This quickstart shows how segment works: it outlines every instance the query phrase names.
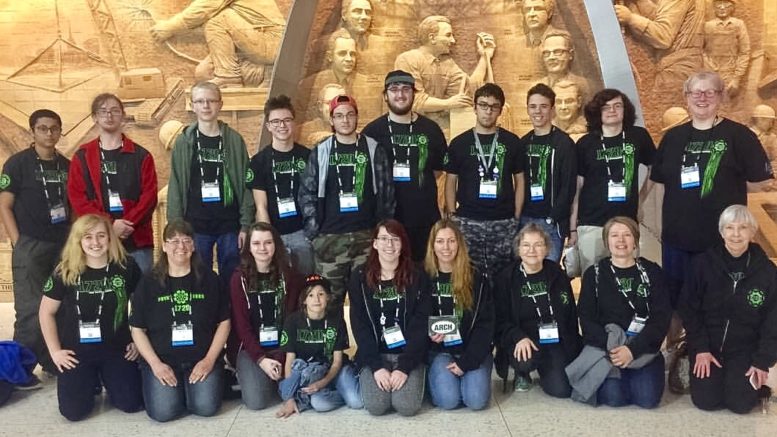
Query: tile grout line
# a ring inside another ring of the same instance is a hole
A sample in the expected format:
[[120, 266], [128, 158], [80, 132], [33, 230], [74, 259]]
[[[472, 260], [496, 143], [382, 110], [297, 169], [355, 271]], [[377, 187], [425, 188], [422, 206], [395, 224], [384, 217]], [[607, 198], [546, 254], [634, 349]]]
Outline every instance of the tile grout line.
[[[499, 411], [501, 419], [502, 419], [504, 425], [507, 430], [509, 437], [513, 437], [513, 435], [504, 415], [504, 411], [502, 410], [502, 406], [500, 402], [498, 401], [496, 396], [492, 393], [493, 399]], [[492, 389], [493, 391], [493, 386]]]
[[242, 401], [241, 403], [238, 407], [237, 411], [233, 418], [233, 419], [228, 428], [226, 434], [224, 434], [224, 437], [228, 437], [231, 432], [231, 430], [236, 422], [238, 416], [242, 410], [243, 408]]

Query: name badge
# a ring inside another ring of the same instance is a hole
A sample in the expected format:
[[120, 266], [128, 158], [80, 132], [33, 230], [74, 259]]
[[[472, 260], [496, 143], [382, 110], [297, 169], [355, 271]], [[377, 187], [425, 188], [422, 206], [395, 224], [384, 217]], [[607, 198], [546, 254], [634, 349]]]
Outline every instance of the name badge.
[[552, 344], [559, 343], [559, 335], [558, 326], [556, 322], [551, 323], [541, 324], [539, 326], [539, 344]]
[[693, 166], [685, 166], [681, 167], [681, 171], [680, 175], [681, 181], [681, 188], [686, 189], [698, 187], [700, 186], [700, 175], [698, 165], [694, 164]]
[[193, 337], [193, 326], [191, 322], [184, 324], [173, 325], [172, 330], [172, 347], [191, 346], [194, 344]]
[[496, 199], [497, 195], [497, 181], [481, 181], [479, 187], [479, 198], [484, 199]]
[[218, 202], [221, 200], [220, 195], [220, 187], [218, 182], [203, 182], [201, 186], [201, 196], [203, 202]]
[[85, 322], [79, 321], [79, 331], [80, 343], [84, 344], [93, 343], [99, 343], [102, 341], [101, 336], [101, 331], [99, 321], [91, 322]]
[[544, 200], [544, 190], [542, 186], [540, 185], [532, 185], [530, 188], [530, 200], [533, 201], [540, 201]]
[[639, 334], [644, 328], [646, 324], [647, 318], [639, 317], [635, 315], [632, 320], [627, 330], [627, 336], [635, 336]]
[[109, 212], [123, 212], [123, 206], [120, 198], [119, 193], [108, 189], [109, 203]]
[[278, 346], [279, 342], [279, 338], [278, 331], [277, 327], [266, 327], [260, 329], [259, 336], [259, 342], [261, 346], [266, 347], [271, 347]]
[[409, 164], [398, 163], [393, 165], [393, 180], [396, 182], [407, 182], [411, 181], [410, 170]]
[[608, 202], [626, 202], [626, 189], [624, 183], [617, 183], [611, 182], [608, 186]]
[[52, 224], [58, 224], [66, 221], [67, 217], [65, 206], [60, 202], [59, 204], [52, 206], [50, 210], [50, 220]]
[[383, 329], [383, 333], [384, 341], [388, 349], [392, 349], [404, 346], [406, 342], [400, 326], [397, 325], [392, 327]]
[[295, 204], [294, 199], [290, 198], [286, 198], [284, 199], [278, 199], [278, 205], [279, 217], [282, 218], [297, 216], [297, 212]]
[[461, 337], [460, 332], [456, 332], [458, 333], [445, 335], [443, 339], [443, 343], [445, 347], [452, 347], [460, 345], [464, 342], [463, 341]]
[[358, 211], [358, 199], [354, 193], [342, 193], [339, 198], [340, 206], [340, 212], [354, 212]]

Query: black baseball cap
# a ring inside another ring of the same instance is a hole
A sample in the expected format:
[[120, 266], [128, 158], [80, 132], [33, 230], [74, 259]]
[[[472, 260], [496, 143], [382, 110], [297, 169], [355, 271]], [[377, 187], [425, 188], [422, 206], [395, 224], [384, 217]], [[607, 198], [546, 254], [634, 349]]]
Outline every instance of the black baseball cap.
[[395, 70], [387, 73], [384, 83], [384, 90], [388, 88], [391, 84], [400, 83], [411, 85], [415, 91], [415, 78], [409, 73], [402, 70]]

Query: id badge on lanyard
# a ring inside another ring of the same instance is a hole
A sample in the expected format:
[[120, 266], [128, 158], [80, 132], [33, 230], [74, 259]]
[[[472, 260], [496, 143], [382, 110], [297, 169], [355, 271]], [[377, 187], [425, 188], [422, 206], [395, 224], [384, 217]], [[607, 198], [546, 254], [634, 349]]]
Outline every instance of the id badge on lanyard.
[[622, 183], [616, 183], [611, 181], [608, 185], [608, 202], [626, 202], [626, 186]]
[[172, 347], [190, 346], [194, 345], [193, 336], [193, 326], [191, 322], [183, 324], [174, 324], [172, 327]]
[[279, 217], [282, 218], [292, 217], [297, 215], [296, 205], [293, 198], [285, 198], [283, 199], [278, 199], [278, 205]]
[[410, 182], [411, 180], [410, 172], [410, 168], [408, 164], [402, 163], [395, 163], [393, 167], [393, 180], [396, 182]]
[[531, 185], [530, 188], [530, 200], [534, 202], [535, 201], [540, 201], [544, 200], [544, 190], [543, 186], [539, 185]]
[[109, 212], [123, 212], [123, 206], [118, 192], [108, 189], [109, 205]]
[[645, 326], [647, 321], [647, 317], [640, 317], [635, 314], [627, 330], [627, 336], [635, 336], [639, 334], [643, 330]]
[[98, 343], [102, 342], [100, 324], [99, 320], [92, 322], [84, 322], [79, 320], [79, 336], [81, 344]]
[[50, 211], [50, 219], [52, 224], [58, 224], [67, 221], [67, 215], [66, 210], [64, 204], [61, 203], [51, 206]]
[[388, 328], [383, 329], [383, 335], [384, 341], [388, 349], [393, 349], [404, 346], [406, 343], [401, 327], [398, 325]]
[[684, 189], [695, 188], [700, 186], [700, 174], [699, 169], [697, 163], [692, 166], [682, 166], [680, 175], [681, 183], [681, 188]]
[[481, 180], [479, 186], [479, 198], [484, 199], [496, 199], [497, 195], [497, 181], [487, 181]]
[[221, 200], [220, 193], [220, 187], [218, 181], [212, 182], [207, 182], [203, 181], [201, 185], [201, 193], [202, 201], [207, 203], [212, 202], [218, 202]]
[[341, 193], [339, 199], [340, 208], [340, 212], [354, 212], [358, 211], [358, 201], [357, 196], [353, 193]]
[[261, 346], [266, 347], [271, 347], [278, 346], [279, 342], [279, 337], [278, 328], [274, 326], [270, 327], [261, 327], [259, 334], [259, 342]]
[[539, 344], [554, 344], [560, 342], [558, 327], [557, 323], [555, 321], [551, 323], [543, 323], [539, 324]]

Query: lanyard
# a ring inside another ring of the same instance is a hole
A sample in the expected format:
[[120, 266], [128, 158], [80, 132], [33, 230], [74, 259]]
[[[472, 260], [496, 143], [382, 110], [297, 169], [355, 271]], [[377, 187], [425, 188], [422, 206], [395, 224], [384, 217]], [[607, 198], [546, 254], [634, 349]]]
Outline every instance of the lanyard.
[[[384, 300], [394, 300], [392, 299], [384, 299], [379, 297], [381, 316], [379, 320], [382, 328], [385, 328], [386, 321], [386, 317], [384, 311]], [[399, 315], [400, 299], [399, 293], [396, 293], [396, 302], [395, 315], [394, 322], [395, 320], [395, 325], [398, 324], [399, 319]], [[383, 289], [382, 284], [378, 284], [380, 296], [384, 295], [383, 294]]]
[[[45, 173], [43, 165], [43, 161], [35, 150], [33, 145], [33, 151], [35, 151], [36, 159], [41, 176], [43, 188], [44, 195], [48, 205], [50, 210], [54, 204], [51, 199], [48, 189], [48, 182]], [[58, 199], [61, 203], [65, 198], [63, 195], [62, 186], [62, 182], [59, 178], [61, 169], [60, 168], [60, 163], [58, 159], [59, 155], [55, 150], [54, 156], [54, 160], [56, 167], [57, 177], [58, 175], [57, 190]]]
[[[105, 178], [106, 184], [106, 189], [110, 194], [111, 190], [111, 184], [106, 163], [106, 160], [101, 140], [98, 140], [99, 148], [101, 159], [101, 171]], [[118, 162], [115, 162], [116, 168], [116, 172], [118, 175]]]
[[[718, 123], [718, 119], [717, 114], [714, 119], [713, 124], [708, 133], [707, 138], [703, 145], [709, 144], [711, 139], [715, 137], [713, 136], [715, 127]], [[682, 157], [682, 167], [690, 167], [688, 160], [688, 151], [684, 149]], [[701, 158], [703, 148], [702, 146], [702, 150], [695, 154], [695, 158], [692, 162], [693, 166], [697, 166]], [[688, 145], [692, 142], [694, 129], [691, 125], [688, 141]]]
[[[95, 321], [99, 323], [102, 313], [104, 298], [106, 291], [108, 291], [108, 281], [107, 281], [110, 264], [105, 266], [105, 275], [103, 278], [103, 284], [100, 291], [100, 302], [98, 308], [97, 315]], [[81, 281], [81, 277], [79, 274], [78, 280], [76, 286], [76, 307], [78, 319], [83, 322], [81, 308], [79, 303], [81, 291], [80, 289]]]
[[[306, 316], [307, 325], [309, 329], [312, 329], [311, 324], [309, 317]], [[324, 330], [326, 330], [328, 326], [327, 320], [325, 317], [324, 322]]]
[[[498, 128], [494, 135], [491, 146], [490, 152], [487, 156], [483, 151], [483, 148], [475, 128], [473, 128], [473, 132], [479, 160], [483, 167], [482, 171], [480, 172], [481, 180], [483, 180], [486, 172], [490, 171], [494, 157], [496, 154], [498, 135]], [[498, 170], [496, 168], [492, 171], [498, 175]], [[497, 176], [492, 175], [492, 179], [494, 181]]]
[[[201, 182], [205, 182], [204, 165], [202, 160], [201, 153], [202, 148], [200, 142], [200, 134], [199, 129], [196, 129], [196, 136], [197, 156], [201, 178]], [[220, 163], [216, 163], [216, 174], [214, 182], [218, 182], [220, 174], [221, 166], [217, 165]], [[218, 149], [218, 156], [221, 157], [222, 151], [222, 138], [219, 134]]]
[[[438, 276], [435, 282], [436, 286], [435, 291], [435, 295], [437, 299], [438, 303], [438, 310], [439, 316], [443, 316], [442, 303], [442, 298], [441, 294], [439, 276]], [[455, 294], [451, 292], [451, 296], [450, 297], [453, 303], [453, 312], [452, 316], [456, 316], [456, 303]], [[450, 281], [449, 284], [450, 287]]]
[[[529, 296], [532, 300], [537, 314], [539, 318], [540, 323], [542, 323], [543, 319], [539, 306], [536, 299], [535, 295], [533, 294]], [[548, 292], [544, 293], [547, 297], [548, 302], [549, 314], [552, 320], [555, 320], [553, 308], [552, 304], [550, 300], [550, 296]], [[528, 285], [528, 276], [522, 264], [520, 266], [520, 270], [524, 278], [524, 282]]]
[[[610, 161], [605, 143], [603, 134], [601, 134], [600, 137], [605, 159], [607, 172], [608, 176], [608, 180], [611, 184], [614, 183], [609, 163]], [[622, 130], [622, 144], [621, 146], [622, 150], [622, 154], [625, 153], [625, 130]], [[623, 182], [625, 178], [625, 174], [626, 170], [625, 165], [625, 160], [623, 157], [624, 164], [622, 167], [621, 182]]]
[[[278, 285], [275, 289], [273, 294], [274, 296], [273, 321], [277, 327], [278, 324], [279, 316], [279, 289], [285, 291], [285, 280], [282, 274], [281, 279]], [[260, 290], [257, 294], [258, 306], [260, 321], [260, 326], [262, 329], [265, 325], [265, 322], [262, 304], [262, 293]]]
[[273, 148], [271, 151], [271, 161], [273, 177], [273, 181], [275, 190], [276, 198], [279, 199], [281, 198], [278, 182], [277, 174], [290, 174], [289, 193], [288, 198], [292, 198], [294, 197], [295, 171], [295, 160], [296, 158], [292, 155], [290, 170], [286, 171], [275, 172], [275, 168], [276, 164], [275, 155], [276, 152]]
[[[638, 313], [633, 303], [626, 293], [622, 286], [621, 282], [616, 273], [612, 262], [610, 262], [610, 268], [617, 285], [619, 291], [626, 299], [629, 305], [635, 313]], [[640, 274], [641, 283], [645, 285], [648, 293], [650, 289], [650, 282], [649, 278], [640, 262], [637, 259], [636, 264]], [[645, 303], [648, 316], [650, 313], [649, 303], [646, 296]]]
[[[343, 188], [345, 185], [342, 180], [342, 176], [339, 170], [340, 165], [339, 160], [339, 155], [337, 151], [337, 147], [339, 143], [336, 138], [333, 138], [334, 142], [333, 151], [335, 159], [335, 172], [339, 186], [339, 192], [342, 196], [344, 193]], [[342, 166], [352, 167], [353, 169], [351, 181], [351, 194], [355, 188], [356, 166], [356, 162], [358, 150], [358, 145], [360, 137], [361, 136], [357, 135], [357, 140], [354, 146], [354, 160], [353, 164], [345, 164]]]
[[[535, 181], [533, 173], [532, 159], [532, 155], [527, 153], [529, 179], [530, 185], [534, 185]], [[542, 173], [540, 166], [542, 162], [541, 157], [537, 157], [537, 171], [538, 175]], [[534, 131], [531, 131], [530, 145], [534, 144], [535, 138]], [[555, 126], [551, 126], [551, 131], [547, 134], [548, 136], [552, 135], [555, 128]], [[546, 145], [550, 146], [550, 142]]]
[[[392, 150], [394, 150], [395, 162], [398, 162], [398, 155], [397, 151], [401, 145], [396, 144], [394, 141], [391, 117], [387, 115], [388, 126], [389, 134], [389, 140], [392, 145]], [[410, 147], [406, 147], [407, 151], [404, 163], [409, 166], [410, 162]], [[409, 125], [409, 135], [412, 139], [413, 131], [412, 112], [411, 114], [411, 121]]]

